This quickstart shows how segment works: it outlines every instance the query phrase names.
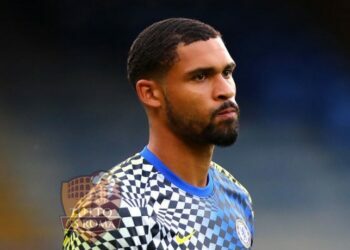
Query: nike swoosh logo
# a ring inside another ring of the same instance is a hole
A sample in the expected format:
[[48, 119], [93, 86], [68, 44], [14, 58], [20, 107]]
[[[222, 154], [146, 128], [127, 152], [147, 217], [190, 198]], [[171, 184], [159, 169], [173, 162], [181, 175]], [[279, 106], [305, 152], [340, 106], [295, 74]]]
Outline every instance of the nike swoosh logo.
[[179, 245], [183, 244], [190, 240], [191, 236], [192, 237], [196, 231], [193, 228], [193, 231], [189, 234], [187, 236], [181, 237], [178, 232], [177, 236], [176, 234], [175, 240]]

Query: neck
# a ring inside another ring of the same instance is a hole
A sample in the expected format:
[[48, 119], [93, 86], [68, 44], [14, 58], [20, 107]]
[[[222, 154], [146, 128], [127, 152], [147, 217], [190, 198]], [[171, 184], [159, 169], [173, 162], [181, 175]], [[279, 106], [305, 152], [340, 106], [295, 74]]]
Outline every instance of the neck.
[[160, 129], [161, 128], [153, 129], [150, 126], [150, 134], [148, 148], [176, 175], [186, 182], [194, 186], [203, 187], [207, 185], [208, 172], [210, 165], [214, 149], [214, 146], [209, 144], [199, 145], [194, 143], [190, 144], [182, 140], [176, 135], [168, 130]]

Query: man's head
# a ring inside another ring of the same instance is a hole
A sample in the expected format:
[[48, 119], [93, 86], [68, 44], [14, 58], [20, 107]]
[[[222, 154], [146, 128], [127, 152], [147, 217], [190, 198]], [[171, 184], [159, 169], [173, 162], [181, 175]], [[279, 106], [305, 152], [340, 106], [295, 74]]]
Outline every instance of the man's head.
[[128, 79], [135, 86], [138, 79], [145, 78], [160, 78], [168, 71], [175, 62], [177, 58], [176, 48], [181, 42], [185, 45], [198, 41], [205, 41], [211, 38], [221, 37], [220, 33], [212, 27], [197, 20], [182, 18], [171, 18], [154, 23], [141, 32], [135, 40], [130, 48], [127, 65]]
[[128, 80], [133, 84], [140, 99], [146, 108], [151, 127], [163, 128], [185, 141], [189, 143], [204, 144], [212, 144], [224, 146], [232, 144], [236, 139], [238, 131], [238, 124], [239, 108], [235, 101], [236, 88], [232, 76], [235, 65], [222, 40], [220, 33], [210, 26], [196, 20], [181, 18], [171, 18], [153, 24], [140, 33], [134, 42], [129, 52], [128, 65]]

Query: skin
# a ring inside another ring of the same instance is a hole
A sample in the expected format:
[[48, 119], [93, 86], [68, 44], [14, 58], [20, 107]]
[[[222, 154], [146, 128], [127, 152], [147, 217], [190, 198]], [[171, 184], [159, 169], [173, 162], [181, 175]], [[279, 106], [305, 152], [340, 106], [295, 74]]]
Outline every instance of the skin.
[[[137, 95], [145, 107], [149, 123], [149, 141], [148, 148], [174, 173], [186, 182], [194, 186], [203, 187], [207, 185], [207, 177], [214, 149], [214, 144], [201, 139], [200, 135], [204, 128], [211, 122], [222, 134], [238, 126], [238, 109], [227, 108], [214, 116], [213, 113], [219, 109], [224, 103], [231, 102], [235, 104], [236, 88], [232, 75], [235, 65], [221, 38], [217, 37], [204, 41], [198, 41], [187, 45], [179, 44], [177, 48], [178, 60], [161, 80], [141, 79], [136, 84]], [[176, 126], [169, 120], [169, 108], [173, 115], [181, 121], [182, 125]]]

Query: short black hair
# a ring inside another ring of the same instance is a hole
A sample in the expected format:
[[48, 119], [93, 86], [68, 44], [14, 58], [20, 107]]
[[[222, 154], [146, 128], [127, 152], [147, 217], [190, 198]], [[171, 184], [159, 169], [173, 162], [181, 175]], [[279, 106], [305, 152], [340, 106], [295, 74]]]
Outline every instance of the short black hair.
[[152, 24], [141, 32], [134, 41], [128, 53], [127, 67], [128, 81], [135, 87], [137, 81], [143, 78], [148, 79], [152, 79], [163, 76], [173, 65], [177, 57], [176, 48], [181, 43], [187, 45], [197, 41], [205, 41], [211, 38], [221, 37], [221, 33], [209, 25], [197, 20], [185, 18], [170, 18]]

